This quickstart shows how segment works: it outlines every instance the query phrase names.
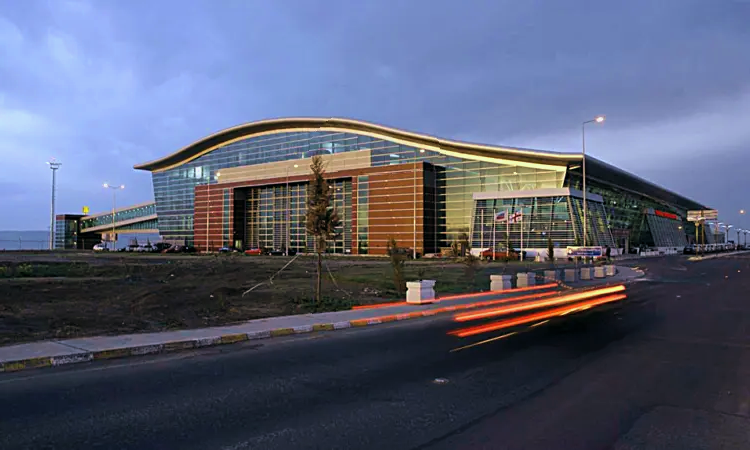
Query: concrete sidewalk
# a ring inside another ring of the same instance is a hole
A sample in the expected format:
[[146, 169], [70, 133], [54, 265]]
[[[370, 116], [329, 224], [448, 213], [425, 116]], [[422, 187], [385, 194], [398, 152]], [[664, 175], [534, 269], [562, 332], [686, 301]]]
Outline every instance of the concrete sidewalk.
[[[254, 320], [235, 325], [208, 328], [162, 332], [45, 341], [0, 347], [0, 372], [8, 372], [41, 367], [56, 366], [96, 360], [169, 352], [317, 331], [328, 331], [424, 317], [465, 309], [486, 306], [488, 302], [524, 295], [524, 290], [513, 289], [508, 291], [491, 291], [437, 298], [436, 302], [424, 305], [414, 305], [401, 303], [373, 308], [277, 317]], [[578, 282], [567, 285], [561, 284], [526, 292], [530, 294], [551, 290], [571, 289], [626, 282], [644, 274], [628, 267], [618, 267], [618, 273], [613, 277]]]

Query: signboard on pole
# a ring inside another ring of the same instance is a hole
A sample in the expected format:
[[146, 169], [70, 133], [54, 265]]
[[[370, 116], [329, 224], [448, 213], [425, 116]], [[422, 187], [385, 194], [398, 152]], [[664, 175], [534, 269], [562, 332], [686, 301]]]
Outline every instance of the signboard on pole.
[[691, 210], [687, 212], [687, 220], [693, 222], [698, 222], [708, 220], [718, 220], [718, 210]]
[[599, 257], [603, 256], [602, 247], [598, 246], [589, 247], [573, 246], [567, 246], [567, 255], [570, 257]]

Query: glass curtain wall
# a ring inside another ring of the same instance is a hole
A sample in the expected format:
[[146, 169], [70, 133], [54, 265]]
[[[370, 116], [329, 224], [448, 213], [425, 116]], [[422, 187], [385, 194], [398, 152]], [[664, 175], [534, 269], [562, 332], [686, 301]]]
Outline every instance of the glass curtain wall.
[[680, 221], [675, 220], [650, 214], [647, 214], [646, 217], [653, 241], [654, 247], [669, 247], [682, 248], [687, 245], [687, 238]]
[[[245, 233], [245, 248], [258, 248], [270, 250], [284, 250], [288, 248], [298, 252], [312, 252], [314, 248], [314, 238], [306, 232], [306, 213], [307, 183], [292, 183], [288, 185], [278, 185], [246, 188]], [[351, 229], [352, 219], [352, 185], [350, 180], [337, 180], [331, 182], [332, 205], [338, 213], [342, 224], [336, 229], [337, 237], [328, 242], [328, 253], [351, 253], [352, 237]]]
[[[229, 144], [182, 165], [152, 175], [160, 232], [165, 240], [178, 241], [185, 239], [193, 243], [194, 190], [197, 185], [216, 184], [216, 173], [225, 168], [304, 158], [316, 155], [362, 150], [371, 150], [371, 166], [388, 166], [423, 161], [435, 165], [434, 189], [438, 204], [434, 215], [435, 226], [430, 229], [434, 236], [425, 236], [425, 242], [436, 242], [438, 247], [446, 247], [462, 232], [469, 232], [473, 205], [472, 192], [510, 191], [562, 187], [566, 168], [542, 169], [459, 158], [382, 139], [351, 133], [317, 131], [319, 132], [290, 132], [252, 137]], [[264, 194], [269, 199], [257, 198], [264, 206], [276, 194], [269, 192]], [[258, 217], [259, 221], [279, 221], [278, 217]], [[351, 242], [351, 230], [347, 229], [348, 238]], [[261, 239], [260, 229], [256, 238]]]
[[[582, 233], [581, 220], [575, 209], [582, 208], [581, 200], [573, 197], [563, 196], [541, 197], [475, 200], [471, 239], [471, 246], [477, 248], [491, 248], [494, 241], [497, 250], [506, 249], [507, 236], [510, 237], [511, 248], [521, 249], [521, 235], [523, 231], [523, 248], [546, 248], [549, 238], [556, 247], [564, 248], [570, 246], [582, 245], [581, 240]], [[591, 241], [586, 244], [594, 246], [613, 246], [612, 235], [607, 228], [602, 226], [606, 221], [601, 203], [589, 202], [590, 232]], [[495, 214], [501, 211], [507, 211], [509, 215], [519, 211], [523, 212], [523, 222], [512, 224], [501, 223], [494, 220]], [[493, 242], [493, 226], [495, 238]]]
[[56, 219], [55, 224], [55, 232], [54, 249], [73, 249], [77, 248], [78, 238], [78, 220], [67, 218], [63, 219]]
[[[686, 211], [673, 205], [651, 199], [614, 186], [606, 185], [590, 179], [587, 182], [588, 192], [600, 195], [604, 198], [603, 206], [606, 216], [607, 222], [612, 229], [629, 230], [630, 246], [634, 247], [655, 245], [647, 229], [648, 223], [644, 213], [649, 208], [673, 213], [682, 217], [686, 217]], [[578, 190], [582, 190], [582, 180], [580, 171], [569, 171], [566, 184], [567, 186]], [[682, 231], [685, 235], [685, 226]]]
[[369, 249], [368, 229], [369, 219], [369, 176], [359, 176], [357, 180], [357, 246], [358, 254], [367, 254]]

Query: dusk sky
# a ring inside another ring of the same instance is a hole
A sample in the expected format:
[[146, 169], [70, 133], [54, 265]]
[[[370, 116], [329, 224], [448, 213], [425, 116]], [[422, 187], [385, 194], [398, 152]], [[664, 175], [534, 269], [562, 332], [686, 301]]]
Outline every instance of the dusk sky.
[[580, 122], [605, 113], [608, 121], [587, 129], [587, 150], [592, 155], [720, 210], [721, 219], [748, 229], [750, 218], [739, 224], [739, 208], [750, 209], [750, 5], [747, 0], [634, 0], [623, 2], [576, 0], [407, 1], [297, 0], [187, 0], [129, 1], [0, 0], [0, 214], [0, 230], [47, 230], [51, 175], [46, 162], [53, 156], [64, 164], [58, 173], [57, 212], [77, 213], [86, 204], [94, 213], [111, 208], [111, 194], [101, 187], [103, 182], [127, 185], [117, 199], [120, 206], [153, 200], [150, 173], [133, 170], [132, 165], [164, 156], [210, 133], [245, 122], [284, 116], [351, 117], [454, 139], [559, 151], [580, 151]]

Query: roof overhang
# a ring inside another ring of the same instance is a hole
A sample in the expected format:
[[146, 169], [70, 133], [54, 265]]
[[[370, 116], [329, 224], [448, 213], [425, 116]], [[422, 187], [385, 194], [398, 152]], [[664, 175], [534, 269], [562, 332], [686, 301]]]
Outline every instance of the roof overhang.
[[503, 159], [528, 165], [546, 165], [565, 166], [568, 162], [582, 159], [579, 153], [561, 153], [509, 147], [484, 145], [444, 139], [353, 119], [335, 118], [281, 118], [252, 122], [223, 130], [195, 142], [171, 154], [156, 160], [134, 166], [135, 169], [159, 172], [184, 164], [225, 145], [254, 136], [299, 131], [328, 131], [351, 132], [389, 140], [416, 147], [496, 159]]
[[700, 203], [669, 190], [626, 171], [600, 160], [586, 155], [586, 162], [587, 178], [592, 178], [598, 181], [603, 182], [622, 187], [633, 192], [648, 196], [656, 200], [660, 200], [687, 210], [711, 209]]

